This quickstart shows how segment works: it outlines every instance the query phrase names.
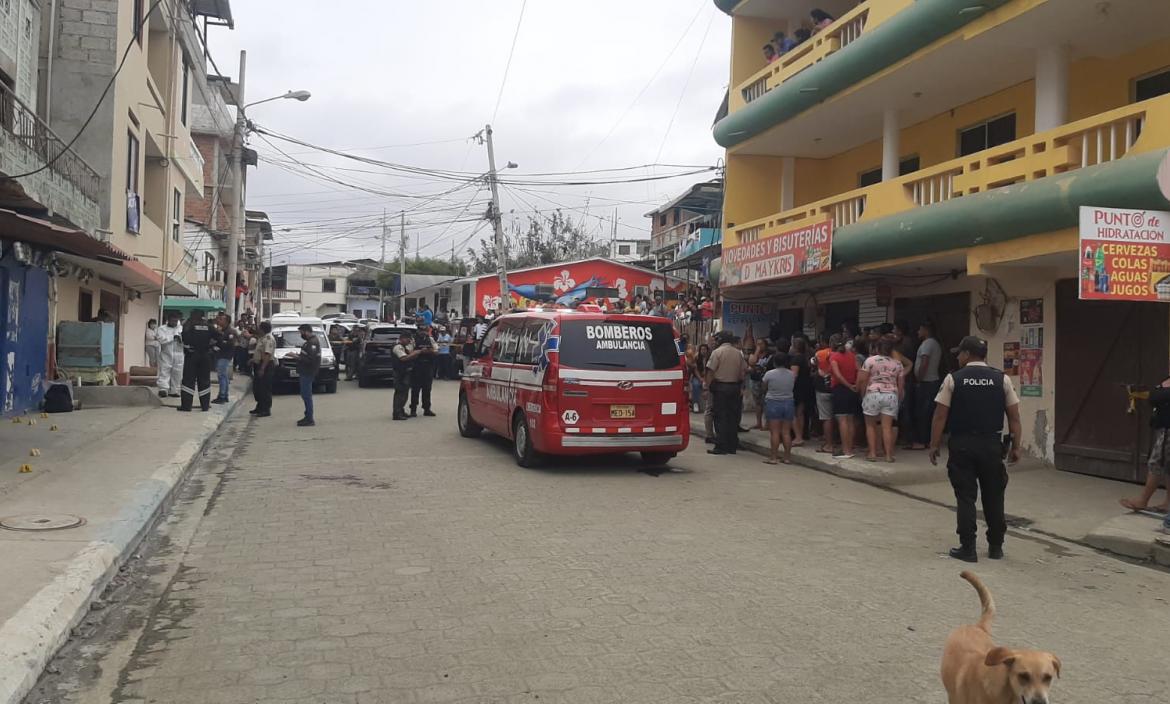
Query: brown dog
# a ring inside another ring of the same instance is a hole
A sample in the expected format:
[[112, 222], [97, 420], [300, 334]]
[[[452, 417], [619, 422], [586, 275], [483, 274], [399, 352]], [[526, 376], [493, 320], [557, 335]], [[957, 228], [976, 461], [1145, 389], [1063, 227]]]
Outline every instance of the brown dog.
[[953, 631], [947, 639], [942, 658], [941, 675], [950, 704], [1049, 704], [1049, 689], [1054, 679], [1060, 676], [1061, 662], [1054, 654], [1032, 650], [1015, 650], [995, 645], [990, 634], [990, 626], [996, 612], [993, 598], [981, 580], [973, 573], [965, 571], [960, 575], [975, 588], [981, 600], [982, 615], [977, 624], [960, 626]]

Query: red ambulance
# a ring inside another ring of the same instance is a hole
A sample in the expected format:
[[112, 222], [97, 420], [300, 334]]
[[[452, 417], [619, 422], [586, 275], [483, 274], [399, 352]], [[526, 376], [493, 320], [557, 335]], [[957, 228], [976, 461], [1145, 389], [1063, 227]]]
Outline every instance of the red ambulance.
[[485, 429], [512, 440], [517, 463], [528, 468], [545, 456], [640, 452], [645, 464], [662, 465], [688, 446], [690, 432], [683, 349], [671, 322], [661, 317], [603, 313], [596, 306], [584, 305], [574, 309], [516, 311], [496, 318], [479, 344], [476, 357], [468, 361], [461, 383], [457, 421], [463, 437], [476, 437]]

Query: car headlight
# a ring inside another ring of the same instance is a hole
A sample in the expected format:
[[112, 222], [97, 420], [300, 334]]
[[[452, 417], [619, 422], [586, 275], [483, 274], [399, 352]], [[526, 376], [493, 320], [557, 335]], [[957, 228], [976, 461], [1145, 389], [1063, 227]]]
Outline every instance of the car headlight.
[[331, 359], [322, 359], [322, 366], [326, 368], [331, 368], [335, 365], [335, 360]]

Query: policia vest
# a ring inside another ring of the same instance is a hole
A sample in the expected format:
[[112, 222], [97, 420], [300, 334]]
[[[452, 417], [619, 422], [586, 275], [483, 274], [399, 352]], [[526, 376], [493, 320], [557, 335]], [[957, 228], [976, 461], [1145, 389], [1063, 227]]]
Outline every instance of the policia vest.
[[188, 323], [183, 332], [183, 344], [187, 353], [202, 356], [209, 356], [220, 339], [220, 335], [208, 322]]
[[1006, 396], [1004, 390], [1004, 372], [991, 367], [979, 365], [969, 365], [952, 373], [954, 384], [948, 426], [952, 436], [969, 435], [996, 435], [1002, 433], [1006, 408]]

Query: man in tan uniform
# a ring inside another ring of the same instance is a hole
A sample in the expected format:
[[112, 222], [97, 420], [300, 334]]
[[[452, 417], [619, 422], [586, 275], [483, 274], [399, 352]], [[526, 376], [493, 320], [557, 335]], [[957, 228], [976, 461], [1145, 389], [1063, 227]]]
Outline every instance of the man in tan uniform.
[[735, 347], [735, 335], [728, 331], [722, 331], [716, 337], [719, 346], [711, 355], [707, 365], [707, 376], [712, 395], [714, 410], [715, 448], [708, 450], [708, 454], [735, 454], [738, 446], [738, 428], [740, 421], [740, 403], [743, 381], [747, 372], [747, 364], [740, 350]]

